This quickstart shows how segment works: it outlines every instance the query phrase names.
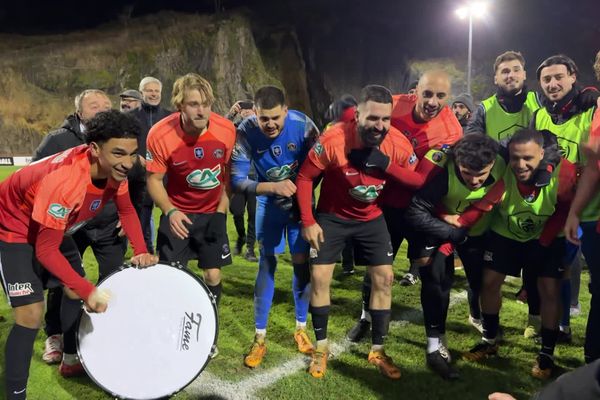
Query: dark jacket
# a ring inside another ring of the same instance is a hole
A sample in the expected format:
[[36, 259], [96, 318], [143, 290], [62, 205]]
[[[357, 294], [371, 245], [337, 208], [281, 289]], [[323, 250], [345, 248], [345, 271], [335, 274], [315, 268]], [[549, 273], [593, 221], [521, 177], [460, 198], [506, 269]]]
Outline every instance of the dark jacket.
[[538, 393], [533, 396], [531, 400], [570, 400], [574, 399], [581, 400], [592, 400], [600, 398], [600, 359], [561, 376], [555, 381], [547, 385]]
[[[80, 145], [85, 144], [85, 134], [82, 133], [80, 127], [80, 120], [76, 114], [72, 114], [67, 117], [60, 128], [47, 134], [33, 154], [32, 161], [35, 161]], [[109, 201], [97, 216], [85, 225], [84, 229], [93, 229], [102, 228], [111, 225], [113, 230], [118, 220], [118, 216], [116, 206], [113, 201]]]
[[36, 161], [54, 154], [85, 143], [85, 135], [81, 133], [80, 126], [80, 121], [76, 114], [72, 114], [67, 117], [59, 129], [49, 132], [44, 138], [33, 154], [32, 161]]
[[148, 133], [152, 126], [156, 124], [157, 122], [171, 114], [171, 111], [165, 109], [159, 106], [153, 106], [143, 102], [140, 108], [130, 111], [131, 114], [136, 117], [140, 125], [141, 130], [141, 134], [138, 140], [138, 152], [142, 157], [146, 157], [146, 142]]

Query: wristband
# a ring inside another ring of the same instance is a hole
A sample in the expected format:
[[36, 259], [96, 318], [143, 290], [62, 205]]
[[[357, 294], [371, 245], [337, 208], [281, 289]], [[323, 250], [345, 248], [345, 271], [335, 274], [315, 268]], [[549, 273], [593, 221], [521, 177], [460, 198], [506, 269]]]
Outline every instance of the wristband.
[[167, 217], [170, 217], [174, 212], [179, 211], [177, 208], [173, 208], [169, 210], [166, 214]]

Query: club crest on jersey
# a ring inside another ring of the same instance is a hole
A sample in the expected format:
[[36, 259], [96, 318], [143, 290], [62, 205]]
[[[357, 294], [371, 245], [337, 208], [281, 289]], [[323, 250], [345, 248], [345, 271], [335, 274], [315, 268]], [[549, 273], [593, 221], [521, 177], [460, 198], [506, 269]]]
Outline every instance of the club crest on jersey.
[[298, 165], [298, 161], [296, 159], [293, 163], [279, 167], [273, 167], [266, 171], [266, 174], [270, 181], [282, 181], [286, 179], [289, 179], [295, 176]]
[[317, 141], [313, 147], [314, 152], [319, 156], [321, 155], [324, 149], [321, 143]]
[[48, 213], [49, 214], [56, 218], [61, 219], [65, 219], [72, 209], [57, 203], [52, 203], [49, 207], [47, 211]]
[[204, 156], [204, 151], [202, 147], [197, 147], [195, 148], [194, 149], [194, 154], [195, 158], [200, 159], [202, 159]]
[[371, 203], [375, 201], [378, 197], [381, 190], [382, 190], [385, 185], [381, 184], [379, 185], [361, 185], [353, 187], [349, 191], [350, 196], [359, 201], [367, 203]]
[[213, 153], [214, 158], [221, 159], [219, 158], [223, 158], [224, 152], [222, 149], [215, 149]]
[[282, 150], [281, 146], [277, 145], [275, 146], [273, 146], [272, 149], [273, 155], [277, 157], [281, 156], [282, 152]]
[[97, 211], [101, 204], [102, 200], [101, 199], [97, 199], [93, 201], [92, 201], [90, 205], [90, 211], [94, 212]]
[[291, 142], [290, 141], [287, 145], [287, 149], [291, 152], [292, 152], [296, 151], [297, 147], [297, 145], [295, 143]]
[[413, 152], [408, 161], [408, 163], [411, 165], [415, 163], [418, 159], [416, 154], [414, 153]]
[[205, 190], [209, 190], [214, 188], [220, 185], [220, 182], [218, 178], [221, 173], [221, 166], [217, 165], [211, 169], [207, 168], [199, 170], [195, 170], [188, 175], [186, 179], [190, 187], [197, 189]]

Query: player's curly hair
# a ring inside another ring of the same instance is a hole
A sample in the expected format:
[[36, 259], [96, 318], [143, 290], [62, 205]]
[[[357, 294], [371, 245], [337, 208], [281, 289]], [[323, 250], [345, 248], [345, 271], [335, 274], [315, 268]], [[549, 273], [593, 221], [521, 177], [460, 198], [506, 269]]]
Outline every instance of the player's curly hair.
[[100, 112], [86, 124], [86, 143], [104, 143], [111, 139], [115, 138], [119, 139], [124, 138], [139, 138], [141, 129], [138, 122], [132, 115], [115, 110], [107, 110], [109, 111]]
[[480, 171], [495, 161], [499, 150], [499, 144], [487, 134], [474, 133], [465, 136], [458, 141], [453, 147], [452, 152], [456, 164], [467, 168], [474, 171]]

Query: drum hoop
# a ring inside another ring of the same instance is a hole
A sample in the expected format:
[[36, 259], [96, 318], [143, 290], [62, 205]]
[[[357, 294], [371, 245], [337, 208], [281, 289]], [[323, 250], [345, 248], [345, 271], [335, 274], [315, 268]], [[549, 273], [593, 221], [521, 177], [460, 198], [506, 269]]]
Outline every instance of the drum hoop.
[[[180, 270], [196, 280], [205, 290], [209, 296], [211, 305], [214, 311], [215, 317], [215, 328], [216, 326], [215, 338], [212, 346], [213, 348], [217, 345], [219, 330], [219, 319], [216, 301], [206, 283], [202, 280], [187, 267], [178, 262], [169, 263], [160, 261], [156, 264], [159, 264]], [[80, 349], [79, 334], [81, 319], [84, 312], [85, 312], [83, 307], [79, 313], [76, 325], [76, 344], [78, 357], [88, 376], [97, 386], [115, 398], [124, 399], [128, 399], [109, 390], [97, 381], [95, 377], [90, 373], [81, 355]], [[188, 382], [179, 389], [164, 396], [158, 397], [156, 399], [164, 398], [166, 396], [172, 396], [180, 392], [196, 380], [206, 367], [211, 359], [210, 354], [209, 356], [196, 375]], [[125, 263], [107, 275], [95, 285], [97, 287], [109, 278], [119, 272], [128, 268], [145, 269], [145, 268], [139, 268], [128, 263]], [[152, 268], [151, 266], [146, 268]]]

